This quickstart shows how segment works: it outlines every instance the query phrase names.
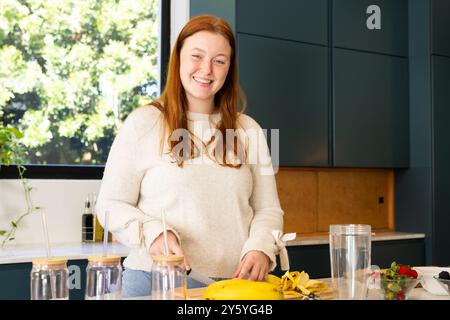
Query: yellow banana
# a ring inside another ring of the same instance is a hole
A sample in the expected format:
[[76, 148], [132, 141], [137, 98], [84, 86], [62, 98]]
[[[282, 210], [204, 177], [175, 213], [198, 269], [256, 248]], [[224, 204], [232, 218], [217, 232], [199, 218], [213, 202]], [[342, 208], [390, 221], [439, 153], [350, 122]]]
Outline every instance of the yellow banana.
[[236, 280], [238, 279], [225, 279], [227, 280], [223, 280], [215, 282], [214, 282], [208, 285], [208, 289], [216, 288], [221, 287], [223, 287], [230, 284], [236, 283]]
[[209, 300], [283, 300], [283, 293], [278, 285], [272, 283], [260, 281], [254, 281], [243, 279], [231, 279], [227, 280], [222, 280], [209, 285], [204, 293], [204, 299]]
[[271, 274], [267, 276], [266, 281], [254, 281], [243, 279], [232, 279], [224, 280], [213, 283], [208, 286], [204, 294], [204, 299], [211, 300], [278, 300], [283, 299], [284, 295], [291, 295], [299, 297], [313, 293], [318, 293], [327, 289], [327, 284], [322, 281], [310, 279], [309, 275], [305, 272], [294, 271], [292, 272], [287, 271], [281, 278]]

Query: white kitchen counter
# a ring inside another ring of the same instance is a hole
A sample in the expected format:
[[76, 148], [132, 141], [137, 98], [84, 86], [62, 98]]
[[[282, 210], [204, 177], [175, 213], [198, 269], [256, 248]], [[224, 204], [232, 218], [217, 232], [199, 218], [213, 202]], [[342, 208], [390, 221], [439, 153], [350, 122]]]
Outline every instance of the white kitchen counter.
[[[46, 250], [45, 245], [33, 245], [7, 245], [4, 249], [0, 249], [0, 264], [26, 263], [30, 263], [33, 259], [46, 257]], [[95, 255], [102, 254], [103, 248], [103, 243], [97, 242], [99, 243], [67, 243], [53, 244], [51, 248], [51, 253], [53, 257], [64, 257], [70, 260], [86, 259], [90, 256]], [[115, 254], [123, 257], [127, 256], [130, 250], [129, 248], [117, 242], [108, 243], [108, 254]]]
[[[445, 300], [450, 301], [450, 295], [434, 295], [430, 293], [421, 287], [418, 287], [411, 290], [408, 300]], [[368, 290], [368, 295], [366, 300], [383, 300], [383, 297], [379, 290], [375, 289]], [[151, 296], [141, 296], [143, 297], [123, 298], [123, 300], [151, 300]], [[330, 279], [328, 278], [326, 279], [320, 279], [326, 281], [330, 286]], [[330, 299], [333, 300], [338, 300], [336, 299]], [[295, 301], [294, 299], [290, 301]]]
[[[398, 232], [388, 231], [376, 232], [376, 230], [372, 236], [372, 241], [379, 241], [402, 240], [417, 239], [421, 239], [425, 238], [425, 234], [421, 233], [414, 233]], [[323, 235], [300, 235], [294, 240], [287, 242], [285, 246], [299, 246], [316, 245], [329, 244], [329, 237], [327, 233]]]
[[[5, 249], [0, 249], [0, 264], [24, 263], [28, 263], [37, 258], [46, 257], [46, 252], [45, 245], [7, 245]], [[87, 259], [90, 255], [102, 254], [102, 243], [65, 243], [53, 244], [51, 249], [52, 256], [57, 257], [65, 257], [70, 260]], [[425, 238], [425, 234], [419, 233], [389, 232], [379, 232], [372, 236], [373, 241], [399, 240], [412, 239], [418, 239]], [[287, 242], [287, 246], [299, 246], [329, 244], [328, 235], [323, 235], [300, 235], [295, 240]], [[111, 254], [116, 254], [123, 257], [127, 256], [130, 250], [129, 248], [117, 242], [108, 243], [108, 252]]]

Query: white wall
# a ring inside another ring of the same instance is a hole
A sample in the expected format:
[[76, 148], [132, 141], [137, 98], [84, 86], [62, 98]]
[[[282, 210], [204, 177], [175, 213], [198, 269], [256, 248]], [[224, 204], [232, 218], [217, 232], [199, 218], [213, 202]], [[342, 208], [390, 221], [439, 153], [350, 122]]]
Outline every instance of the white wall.
[[179, 33], [184, 25], [189, 19], [189, 0], [171, 0], [171, 30], [170, 35], [171, 49]]
[[[42, 207], [45, 212], [49, 233], [50, 241], [55, 243], [72, 242], [81, 242], [81, 217], [83, 213], [84, 203], [87, 193], [98, 192], [100, 185], [100, 180], [48, 180], [30, 179], [28, 183], [32, 186], [31, 197], [35, 206]], [[22, 187], [18, 180], [0, 180], [0, 229], [9, 229], [9, 225], [10, 221], [15, 220], [26, 210], [26, 204]], [[33, 213], [25, 218], [17, 230], [15, 244], [45, 243], [42, 227], [41, 216], [37, 213]]]
[[[87, 193], [98, 192], [101, 180], [50, 180], [30, 179], [30, 184], [33, 188], [31, 195], [35, 206], [44, 208], [46, 215], [50, 240], [55, 243], [72, 242], [81, 242], [81, 218]], [[0, 180], [0, 229], [8, 229], [10, 221], [17, 219], [25, 210], [26, 204], [19, 180]], [[15, 244], [36, 244], [45, 242], [42, 227], [41, 219], [39, 214], [34, 213], [23, 220], [16, 233]], [[189, 0], [171, 0], [171, 48], [182, 27], [189, 20]]]

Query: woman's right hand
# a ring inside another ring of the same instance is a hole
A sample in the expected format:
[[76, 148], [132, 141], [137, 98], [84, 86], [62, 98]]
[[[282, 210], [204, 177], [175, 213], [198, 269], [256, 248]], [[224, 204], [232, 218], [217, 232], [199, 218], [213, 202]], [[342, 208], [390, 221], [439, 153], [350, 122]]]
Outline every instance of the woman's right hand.
[[[178, 240], [174, 233], [170, 231], [167, 232], [168, 252], [170, 254], [172, 254], [184, 256], [184, 264], [187, 271], [191, 270], [190, 269], [190, 265], [188, 260], [181, 247], [178, 242]], [[149, 254], [153, 256], [154, 255], [165, 255], [164, 234], [162, 233], [154, 240], [149, 249]]]

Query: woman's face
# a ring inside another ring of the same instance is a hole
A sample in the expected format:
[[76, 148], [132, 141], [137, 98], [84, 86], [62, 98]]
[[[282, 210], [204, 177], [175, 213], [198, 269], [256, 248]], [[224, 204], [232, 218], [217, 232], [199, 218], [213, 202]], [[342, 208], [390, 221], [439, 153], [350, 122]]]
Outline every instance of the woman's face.
[[231, 47], [227, 39], [223, 36], [219, 34], [206, 31], [200, 31], [185, 39], [185, 40], [180, 52], [180, 78], [190, 104], [195, 102], [208, 103], [213, 107], [214, 95], [220, 90], [224, 83], [230, 66], [231, 51]]

